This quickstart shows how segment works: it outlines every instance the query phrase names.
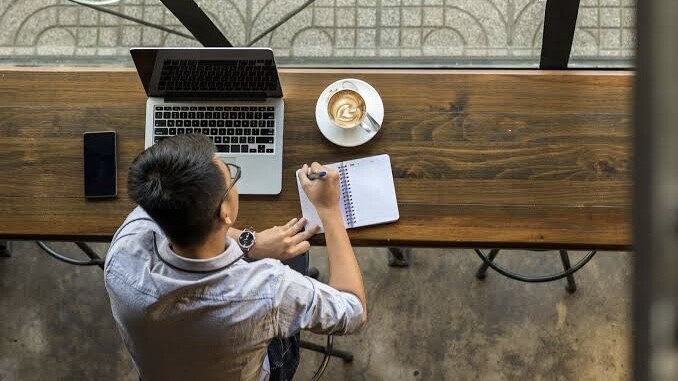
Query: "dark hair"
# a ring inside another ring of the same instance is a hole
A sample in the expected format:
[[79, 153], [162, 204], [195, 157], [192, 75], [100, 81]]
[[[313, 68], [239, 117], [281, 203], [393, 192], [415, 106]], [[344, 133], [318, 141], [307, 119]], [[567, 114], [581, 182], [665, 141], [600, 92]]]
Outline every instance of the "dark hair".
[[211, 140], [204, 135], [190, 134], [177, 136], [165, 139], [149, 148], [136, 157], [128, 171], [128, 192], [131, 198], [145, 210], [158, 224], [173, 244], [189, 246], [204, 242], [214, 226], [216, 213], [226, 188], [224, 174], [213, 161], [215, 147]]

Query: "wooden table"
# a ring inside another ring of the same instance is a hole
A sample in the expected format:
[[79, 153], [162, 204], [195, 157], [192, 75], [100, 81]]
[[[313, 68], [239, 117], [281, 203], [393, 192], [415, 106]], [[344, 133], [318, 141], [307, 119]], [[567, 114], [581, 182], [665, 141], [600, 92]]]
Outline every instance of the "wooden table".
[[[241, 196], [239, 226], [253, 225], [257, 230], [280, 224], [301, 213], [293, 171], [308, 161], [332, 162], [382, 153], [390, 153], [401, 218], [397, 223], [349, 231], [355, 245], [625, 249], [631, 246], [631, 72], [458, 71], [410, 70], [320, 70], [282, 69], [281, 78], [286, 103], [283, 175], [283, 192], [278, 196]], [[126, 171], [133, 158], [143, 150], [145, 94], [134, 69], [18, 68], [0, 67], [0, 239], [35, 239], [108, 240], [133, 206], [126, 193]], [[315, 125], [314, 108], [319, 93], [331, 82], [344, 77], [360, 78], [372, 84], [382, 95], [386, 114], [383, 128], [371, 142], [356, 148], [341, 148], [325, 140]], [[88, 202], [83, 198], [82, 133], [99, 130], [116, 130], [119, 135], [118, 199]]]

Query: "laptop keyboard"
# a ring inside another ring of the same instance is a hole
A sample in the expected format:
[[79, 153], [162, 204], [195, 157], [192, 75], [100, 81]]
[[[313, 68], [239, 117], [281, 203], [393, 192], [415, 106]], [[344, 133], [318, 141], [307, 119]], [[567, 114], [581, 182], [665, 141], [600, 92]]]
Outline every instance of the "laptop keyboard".
[[274, 90], [277, 86], [277, 76], [276, 67], [272, 60], [233, 60], [229, 61], [219, 60], [164, 60], [158, 86], [159, 90], [171, 92], [180, 91], [233, 91], [242, 92]]
[[275, 154], [275, 106], [182, 106], [154, 106], [154, 143], [175, 135], [198, 133], [207, 135], [215, 144], [219, 153]]

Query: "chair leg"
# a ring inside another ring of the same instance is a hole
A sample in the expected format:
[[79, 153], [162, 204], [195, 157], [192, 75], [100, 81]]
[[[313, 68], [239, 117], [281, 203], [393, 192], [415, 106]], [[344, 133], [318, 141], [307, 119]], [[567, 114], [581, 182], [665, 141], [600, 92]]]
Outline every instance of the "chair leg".
[[[565, 271], [571, 269], [571, 266], [569, 256], [567, 250], [560, 250], [560, 255]], [[571, 274], [566, 277], [567, 279], [567, 283], [566, 290], [570, 293], [574, 293], [577, 288], [573, 274]]]
[[[479, 279], [484, 279], [487, 275], [487, 271], [489, 267], [488, 263], [483, 262], [480, 267], [476, 273], [476, 277]], [[499, 253], [499, 249], [493, 249], [489, 252], [488, 257], [489, 261], [493, 261], [498, 254]]]
[[408, 267], [409, 265], [410, 253], [411, 255], [411, 249], [406, 249], [394, 247], [388, 247], [388, 265], [391, 267]]
[[102, 269], [104, 269], [104, 261], [89, 245], [84, 242], [75, 242], [76, 245], [92, 260], [99, 261], [99, 262], [98, 266]]
[[11, 243], [10, 241], [0, 240], [0, 257], [11, 257]]
[[[327, 354], [327, 350], [325, 346], [320, 345], [303, 340], [300, 340], [300, 347], [306, 349], [316, 352], [320, 353]], [[333, 348], [329, 354], [331, 356], [337, 357], [342, 359], [346, 362], [350, 362], [353, 360], [353, 356], [352, 352], [335, 349]]]

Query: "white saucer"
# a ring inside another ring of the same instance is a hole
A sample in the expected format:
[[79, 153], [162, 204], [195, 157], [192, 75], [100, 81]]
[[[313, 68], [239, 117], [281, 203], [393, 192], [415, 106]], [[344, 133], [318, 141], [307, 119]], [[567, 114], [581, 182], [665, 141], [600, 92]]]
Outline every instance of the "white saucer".
[[323, 91], [318, 99], [316, 106], [316, 122], [321, 132], [329, 141], [340, 146], [349, 147], [354, 147], [365, 143], [374, 137], [379, 132], [373, 133], [369, 133], [359, 126], [348, 129], [340, 128], [333, 125], [329, 118], [326, 105], [331, 92], [342, 89], [342, 83], [345, 81], [350, 81], [358, 87], [358, 91], [363, 97], [365, 101], [367, 110], [378, 123], [382, 126], [384, 115], [384, 110], [383, 103], [377, 91], [370, 85], [362, 80], [354, 79], [341, 79], [331, 84]]

